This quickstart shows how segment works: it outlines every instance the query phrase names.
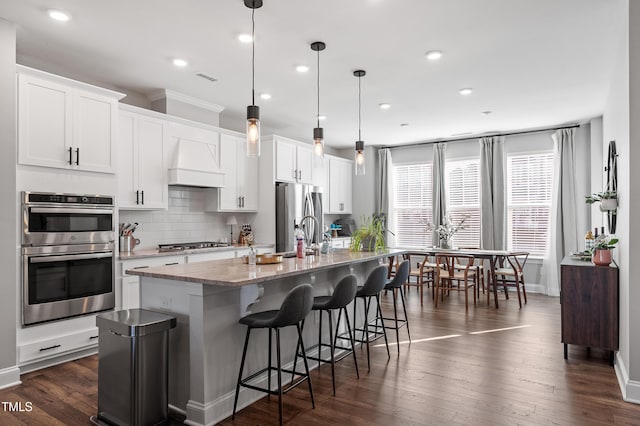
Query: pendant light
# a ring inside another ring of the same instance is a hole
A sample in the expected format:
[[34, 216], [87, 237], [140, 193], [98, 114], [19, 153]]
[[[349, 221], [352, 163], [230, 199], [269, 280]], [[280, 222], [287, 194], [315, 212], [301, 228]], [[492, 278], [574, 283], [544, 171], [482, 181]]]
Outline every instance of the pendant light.
[[358, 77], [358, 139], [355, 143], [355, 156], [354, 161], [355, 171], [355, 175], [365, 175], [365, 161], [364, 142], [361, 137], [361, 77], [366, 76], [366, 71], [362, 70], [357, 70], [353, 72], [354, 76]]
[[326, 47], [326, 43], [318, 41], [311, 44], [311, 49], [317, 53], [317, 127], [313, 129], [314, 150], [314, 167], [323, 167], [324, 151], [324, 147], [323, 128], [320, 127], [319, 119], [320, 115], [320, 51], [323, 51]]
[[246, 127], [247, 149], [247, 157], [260, 156], [260, 115], [259, 106], [255, 105], [255, 21], [254, 19], [255, 9], [259, 8], [263, 5], [263, 0], [244, 0], [245, 7], [252, 9], [252, 94], [252, 104], [247, 107], [247, 123]]

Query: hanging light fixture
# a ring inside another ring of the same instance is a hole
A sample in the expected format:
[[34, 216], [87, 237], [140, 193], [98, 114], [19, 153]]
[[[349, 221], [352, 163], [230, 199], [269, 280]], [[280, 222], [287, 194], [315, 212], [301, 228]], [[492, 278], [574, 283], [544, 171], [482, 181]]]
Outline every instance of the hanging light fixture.
[[326, 47], [326, 43], [318, 41], [311, 44], [311, 49], [317, 53], [317, 112], [316, 116], [317, 120], [317, 127], [313, 129], [314, 151], [314, 165], [317, 167], [323, 167], [324, 151], [324, 147], [323, 128], [320, 127], [320, 98], [320, 51], [323, 51]]
[[259, 106], [255, 105], [255, 21], [254, 19], [255, 9], [259, 8], [263, 5], [263, 0], [244, 0], [244, 5], [252, 10], [252, 79], [252, 104], [247, 107], [247, 123], [246, 127], [247, 147], [247, 156], [260, 156], [260, 115]]
[[361, 77], [366, 76], [366, 71], [362, 70], [357, 70], [353, 72], [354, 76], [358, 77], [358, 139], [355, 143], [355, 157], [354, 161], [355, 171], [355, 175], [365, 175], [365, 161], [364, 142], [361, 137]]

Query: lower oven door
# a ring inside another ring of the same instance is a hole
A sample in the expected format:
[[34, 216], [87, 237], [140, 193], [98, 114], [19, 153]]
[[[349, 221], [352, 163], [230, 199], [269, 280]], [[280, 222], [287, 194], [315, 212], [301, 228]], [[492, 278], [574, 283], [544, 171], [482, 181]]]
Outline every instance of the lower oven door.
[[23, 326], [111, 309], [115, 308], [114, 283], [114, 257], [113, 244], [91, 245], [36, 247], [23, 247], [23, 303], [22, 318]]

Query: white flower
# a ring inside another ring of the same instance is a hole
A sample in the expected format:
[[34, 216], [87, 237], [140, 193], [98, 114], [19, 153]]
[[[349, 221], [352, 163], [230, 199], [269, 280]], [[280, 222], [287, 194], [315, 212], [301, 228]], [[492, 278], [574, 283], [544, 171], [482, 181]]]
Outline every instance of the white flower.
[[452, 221], [451, 215], [447, 214], [443, 219], [443, 223], [435, 227], [433, 223], [427, 221], [426, 229], [429, 233], [435, 230], [440, 240], [448, 240], [452, 238], [454, 234], [463, 229], [465, 229], [464, 224], [466, 220], [471, 216], [467, 214], [463, 215], [459, 222], [455, 225]]

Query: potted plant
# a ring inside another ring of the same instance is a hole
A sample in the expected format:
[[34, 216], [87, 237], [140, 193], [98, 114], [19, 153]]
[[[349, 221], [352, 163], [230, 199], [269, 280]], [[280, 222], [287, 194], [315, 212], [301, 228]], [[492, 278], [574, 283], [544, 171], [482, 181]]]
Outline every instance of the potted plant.
[[386, 247], [385, 235], [388, 230], [385, 228], [384, 219], [382, 216], [375, 216], [371, 217], [363, 217], [362, 225], [356, 231], [351, 234], [350, 251], [373, 251], [384, 250]]
[[592, 261], [595, 265], [602, 266], [607, 266], [611, 263], [612, 259], [612, 255], [611, 251], [615, 246], [619, 240], [616, 238], [611, 238], [608, 236], [599, 236], [596, 240], [592, 252]]
[[586, 197], [585, 202], [588, 204], [592, 204], [596, 202], [600, 202], [600, 211], [615, 211], [617, 208], [617, 193], [614, 191], [607, 191], [603, 192], [595, 193]]

